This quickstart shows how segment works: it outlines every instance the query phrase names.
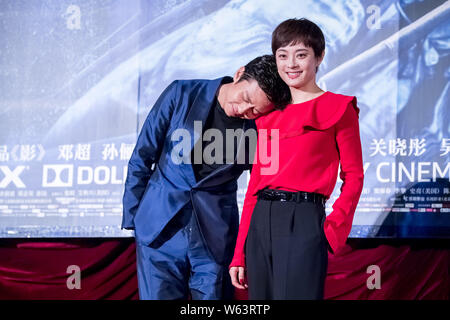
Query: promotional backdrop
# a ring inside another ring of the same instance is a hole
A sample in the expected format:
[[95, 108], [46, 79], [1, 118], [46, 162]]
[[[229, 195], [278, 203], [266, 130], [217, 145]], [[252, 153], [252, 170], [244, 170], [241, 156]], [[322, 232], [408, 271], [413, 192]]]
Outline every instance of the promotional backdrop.
[[[339, 0], [263, 0], [132, 0], [38, 1], [0, 0], [0, 176], [0, 237], [105, 237], [132, 236], [132, 232], [120, 229], [122, 209], [121, 203], [127, 164], [142, 124], [155, 101], [167, 85], [176, 79], [215, 78], [233, 74], [238, 68], [257, 56], [270, 53], [271, 32], [284, 19], [305, 17], [317, 23], [323, 30], [327, 41], [326, 54], [317, 77], [319, 85], [325, 90], [357, 97], [360, 110], [360, 125], [365, 171], [364, 188], [355, 216], [350, 237], [448, 237], [450, 233], [450, 140], [449, 105], [450, 2], [438, 0]], [[238, 204], [242, 208], [248, 176], [246, 172], [239, 181]], [[328, 214], [343, 181], [339, 181], [327, 206]]]

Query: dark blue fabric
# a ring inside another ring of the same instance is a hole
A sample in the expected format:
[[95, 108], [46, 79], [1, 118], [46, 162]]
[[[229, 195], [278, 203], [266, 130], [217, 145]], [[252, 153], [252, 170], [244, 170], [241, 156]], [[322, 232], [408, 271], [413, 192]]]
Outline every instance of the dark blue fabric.
[[[194, 120], [201, 121], [203, 127], [214, 101], [216, 93], [224, 78], [213, 80], [178, 80], [173, 82], [161, 95], [151, 110], [144, 124], [129, 162], [123, 202], [123, 215], [122, 228], [135, 230], [136, 241], [141, 245], [155, 247], [160, 246], [163, 242], [159, 236], [166, 227], [171, 228], [169, 223], [186, 204], [191, 204], [200, 228], [199, 232], [215, 261], [220, 264], [228, 264], [237, 234], [239, 217], [236, 200], [237, 180], [243, 171], [250, 168], [248, 164], [226, 164], [200, 181], [196, 181], [191, 163], [176, 164], [172, 161], [171, 154], [178, 141], [171, 141], [171, 134], [177, 129], [182, 128], [190, 131], [192, 148], [200, 137], [194, 133]], [[237, 159], [242, 152], [255, 152], [242, 147], [244, 139], [240, 139]], [[242, 129], [256, 128], [254, 121], [245, 120]]]
[[164, 238], [158, 248], [137, 244], [137, 261], [139, 292], [140, 300], [165, 300], [180, 299], [185, 300], [189, 298], [196, 300], [215, 300], [232, 299], [234, 293], [228, 274], [228, 265], [219, 265], [210, 254], [204, 243], [198, 228], [198, 223], [190, 205], [182, 209], [170, 223], [171, 228], [164, 230], [160, 237]]

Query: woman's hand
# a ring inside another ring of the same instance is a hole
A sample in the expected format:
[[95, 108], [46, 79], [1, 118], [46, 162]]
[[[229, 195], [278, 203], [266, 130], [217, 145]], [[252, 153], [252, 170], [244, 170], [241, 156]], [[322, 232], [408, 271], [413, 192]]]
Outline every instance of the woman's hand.
[[247, 283], [245, 281], [245, 268], [243, 267], [231, 267], [229, 271], [230, 277], [231, 277], [232, 285], [239, 289], [247, 289], [248, 287]]

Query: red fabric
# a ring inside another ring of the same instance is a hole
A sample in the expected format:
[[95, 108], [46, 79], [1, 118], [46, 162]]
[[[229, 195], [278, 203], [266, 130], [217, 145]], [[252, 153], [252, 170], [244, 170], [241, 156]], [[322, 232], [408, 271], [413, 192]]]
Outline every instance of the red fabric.
[[[329, 254], [329, 265], [325, 287], [325, 299], [350, 299], [393, 300], [410, 300], [437, 299], [448, 300], [450, 287], [449, 272], [449, 250], [437, 249], [414, 249], [410, 246], [406, 245], [395, 247], [384, 245], [374, 248], [354, 250], [348, 245], [337, 255]], [[381, 289], [375, 289], [369, 290], [367, 286], [367, 279], [373, 274], [366, 269], [372, 265], [377, 265], [380, 269], [380, 279]]]
[[[11, 240], [1, 239], [0, 244], [0, 299], [138, 299], [136, 270], [136, 260], [134, 239], [77, 239], [55, 240]], [[448, 248], [438, 248], [434, 245], [418, 248], [407, 245], [395, 246], [383, 244], [372, 248], [363, 248], [359, 244], [346, 245], [337, 255], [329, 254], [329, 264], [325, 290], [325, 299], [438, 299], [447, 300], [449, 296], [450, 280], [449, 281], [450, 252]], [[81, 289], [68, 290], [65, 282], [69, 276], [66, 272], [68, 265], [79, 265], [81, 270]], [[371, 275], [366, 272], [369, 265], [379, 265], [381, 272], [381, 289], [369, 290], [366, 285], [367, 280]], [[236, 299], [246, 299], [246, 291], [236, 290]], [[365, 243], [367, 239], [362, 239], [360, 243]], [[438, 240], [441, 245], [446, 240]]]
[[[343, 181], [339, 198], [333, 203], [333, 210], [327, 217], [324, 224], [324, 232], [332, 249], [335, 253], [343, 247], [351, 229], [354, 214], [363, 186], [364, 173], [358, 119], [359, 110], [355, 103], [357, 98], [326, 92], [317, 98], [298, 104], [290, 104], [282, 111], [278, 110], [256, 120], [256, 124], [259, 132], [257, 150], [245, 199], [234, 257], [230, 266], [245, 266], [244, 246], [248, 231], [253, 210], [257, 200], [256, 192], [266, 187], [291, 191], [303, 191], [319, 193], [329, 198], [336, 184], [339, 165], [341, 166], [340, 176]], [[271, 135], [271, 139], [277, 140], [276, 133], [273, 129], [279, 129], [279, 153], [272, 156], [271, 141], [264, 140], [264, 130]], [[265, 165], [267, 159], [260, 159], [259, 148], [267, 147], [267, 152], [261, 152], [271, 156], [272, 163]], [[278, 170], [267, 172], [268, 167], [274, 166], [273, 161], [277, 159], [278, 154]]]
[[[347, 245], [336, 255], [329, 253], [329, 262], [325, 288], [325, 300], [448, 300], [450, 288], [450, 249], [414, 249], [408, 245], [398, 246], [381, 245], [375, 248], [361, 249], [355, 249]], [[369, 289], [367, 285], [368, 278], [372, 276], [374, 271], [368, 273], [367, 268], [372, 265], [377, 265], [380, 269], [380, 289]], [[236, 290], [236, 300], [247, 300], [247, 290]]]
[[[81, 299], [85, 300], [98, 299], [138, 299], [135, 247], [134, 241], [127, 239], [116, 239], [112, 240], [98, 239], [41, 240], [10, 240], [2, 239], [0, 250], [0, 299]], [[66, 273], [69, 265], [78, 265], [81, 271], [81, 289], [68, 289], [66, 281], [73, 273]]]

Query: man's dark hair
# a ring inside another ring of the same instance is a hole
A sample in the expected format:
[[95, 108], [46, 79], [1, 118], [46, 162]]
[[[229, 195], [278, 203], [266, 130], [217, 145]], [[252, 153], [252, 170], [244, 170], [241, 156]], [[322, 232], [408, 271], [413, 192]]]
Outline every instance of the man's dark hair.
[[245, 67], [245, 71], [238, 81], [238, 82], [246, 80], [256, 80], [259, 86], [264, 92], [269, 100], [274, 104], [276, 109], [284, 109], [291, 100], [290, 90], [286, 83], [281, 79], [278, 73], [275, 57], [272, 55], [264, 55], [251, 60]]
[[303, 18], [299, 19], [288, 19], [278, 25], [272, 34], [272, 51], [274, 56], [278, 48], [290, 45], [294, 45], [302, 42], [306, 47], [311, 47], [313, 50], [316, 58], [321, 56], [325, 49], [325, 38], [319, 26], [307, 19]]

